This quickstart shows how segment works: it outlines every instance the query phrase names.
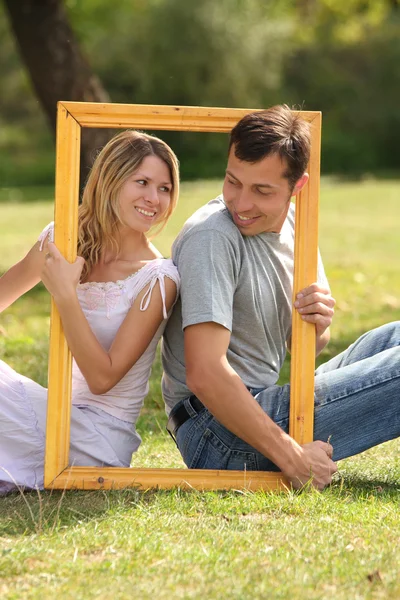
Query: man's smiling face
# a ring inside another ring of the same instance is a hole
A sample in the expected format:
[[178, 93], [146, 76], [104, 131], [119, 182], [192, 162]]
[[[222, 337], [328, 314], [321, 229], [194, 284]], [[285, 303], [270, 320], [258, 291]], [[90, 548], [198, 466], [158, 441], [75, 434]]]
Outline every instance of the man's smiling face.
[[287, 215], [290, 205], [290, 198], [299, 192], [308, 180], [308, 175], [304, 174], [296, 184], [293, 191], [290, 187], [286, 174], [287, 167], [283, 160], [276, 154], [270, 155], [255, 163], [239, 160], [234, 153], [234, 147], [232, 146], [229, 155], [223, 189], [225, 203], [235, 223], [243, 235], [257, 235], [264, 232], [280, 232]]

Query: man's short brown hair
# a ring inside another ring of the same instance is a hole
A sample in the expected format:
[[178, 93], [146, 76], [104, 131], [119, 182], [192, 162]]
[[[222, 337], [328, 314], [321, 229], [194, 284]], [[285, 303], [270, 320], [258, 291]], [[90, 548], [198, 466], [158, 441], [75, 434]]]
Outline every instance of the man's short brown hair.
[[287, 168], [285, 174], [292, 189], [306, 170], [310, 155], [311, 136], [309, 123], [302, 119], [298, 113], [291, 111], [287, 105], [278, 105], [268, 109], [251, 113], [242, 118], [231, 131], [229, 149], [233, 146], [235, 155], [239, 160], [255, 163], [270, 155], [277, 154], [286, 162]]

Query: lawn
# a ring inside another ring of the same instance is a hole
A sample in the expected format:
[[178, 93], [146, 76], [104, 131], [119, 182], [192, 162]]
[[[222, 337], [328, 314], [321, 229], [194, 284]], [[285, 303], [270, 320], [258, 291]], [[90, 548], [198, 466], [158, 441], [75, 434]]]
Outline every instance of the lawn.
[[[400, 598], [399, 558], [400, 441], [394, 441], [339, 464], [339, 474], [333, 485], [322, 493], [205, 492], [153, 491], [34, 493], [0, 499], [0, 595], [2, 599], [59, 598], [87, 599], [112, 596], [116, 600], [122, 598], [174, 598], [241, 599], [286, 598], [304, 599], [325, 598], [339, 599]], [[320, 228], [320, 247], [337, 306], [330, 344], [320, 360], [337, 353], [366, 330], [400, 317], [399, 234], [399, 181], [370, 181], [346, 183], [331, 179], [322, 181]], [[46, 385], [49, 299], [40, 285], [0, 316], [0, 356], [21, 372]], [[0, 242], [0, 273], [23, 255], [52, 216], [51, 190], [0, 190], [1, 231]], [[132, 462], [136, 466], [182, 466], [181, 457], [164, 431], [165, 417], [159, 389], [160, 361], [154, 366], [150, 392], [138, 426], [144, 443]], [[171, 243], [187, 215], [220, 190], [220, 181], [184, 183], [177, 213], [155, 243], [168, 257]], [[288, 364], [281, 379], [288, 380]]]

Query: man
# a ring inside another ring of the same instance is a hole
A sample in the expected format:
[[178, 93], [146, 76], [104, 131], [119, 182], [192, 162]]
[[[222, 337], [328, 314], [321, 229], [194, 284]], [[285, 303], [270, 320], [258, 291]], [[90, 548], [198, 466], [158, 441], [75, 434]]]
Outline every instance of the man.
[[[294, 209], [290, 200], [309, 180], [306, 171], [310, 150], [310, 126], [285, 105], [246, 115], [231, 132], [228, 162], [222, 195], [197, 211], [186, 223], [173, 246], [173, 257], [181, 276], [181, 296], [166, 327], [163, 345], [163, 393], [169, 415], [168, 426], [188, 467], [220, 469], [281, 470], [296, 489], [310, 480], [317, 489], [324, 489], [337, 469], [334, 461], [358, 453], [374, 445], [399, 436], [400, 327], [398, 323], [387, 325], [364, 335], [345, 352], [316, 370], [315, 381], [314, 442], [301, 446], [288, 435], [290, 385], [276, 386], [286, 349], [290, 350], [294, 237]], [[318, 281], [298, 293], [294, 306], [305, 320], [315, 325], [317, 354], [327, 345], [335, 305], [319, 258]]]

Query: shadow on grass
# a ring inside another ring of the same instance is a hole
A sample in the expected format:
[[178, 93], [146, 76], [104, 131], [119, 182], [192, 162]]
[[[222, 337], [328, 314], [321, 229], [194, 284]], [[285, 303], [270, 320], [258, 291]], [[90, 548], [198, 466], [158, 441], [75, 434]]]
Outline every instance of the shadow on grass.
[[400, 498], [400, 482], [395, 480], [389, 481], [385, 476], [366, 477], [365, 475], [352, 473], [351, 475], [341, 475], [340, 479], [330, 486], [332, 490], [336, 490], [355, 500], [361, 499], [367, 496], [369, 497], [374, 496], [378, 499], [383, 500], [394, 500], [398, 501]]
[[123, 490], [99, 491], [83, 491], [79, 490], [61, 491], [43, 491], [17, 492], [0, 499], [0, 538], [4, 536], [18, 536], [22, 534], [34, 534], [51, 533], [60, 529], [70, 528], [92, 520], [100, 520], [110, 512], [121, 506], [128, 508], [145, 499], [147, 493], [141, 493], [134, 489], [125, 489]]
[[[94, 491], [71, 490], [67, 491], [48, 491], [11, 494], [0, 500], [0, 537], [17, 537], [23, 535], [49, 535], [93, 521], [98, 523], [112, 517], [122, 516], [130, 511], [147, 510], [153, 503], [157, 503], [167, 511], [175, 512], [199, 503], [204, 507], [210, 505], [209, 509], [214, 514], [227, 509], [223, 502], [227, 500], [231, 509], [239, 508], [248, 512], [260, 511], [268, 513], [293, 501], [294, 497], [305, 506], [317, 492], [306, 489], [299, 491], [277, 493], [265, 491], [253, 492], [237, 490], [217, 491], [182, 490], [178, 488], [171, 490], [150, 490], [144, 491], [129, 488], [122, 490]], [[375, 501], [382, 504], [390, 503], [394, 506], [398, 505], [400, 494], [400, 485], [398, 480], [378, 475], [348, 474], [344, 473], [337, 477], [333, 484], [321, 493], [321, 500], [325, 494], [331, 501], [338, 502], [338, 511], [342, 502], [358, 503]]]

